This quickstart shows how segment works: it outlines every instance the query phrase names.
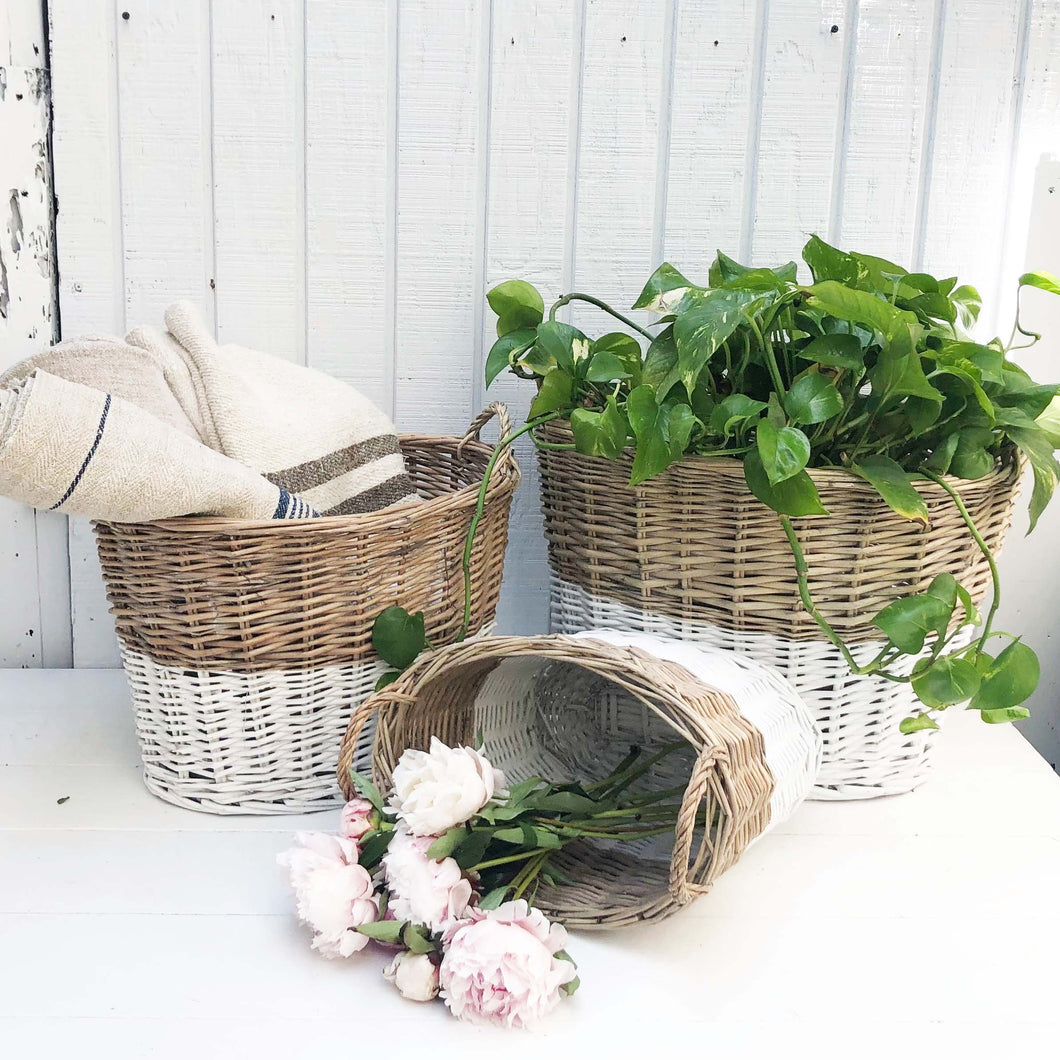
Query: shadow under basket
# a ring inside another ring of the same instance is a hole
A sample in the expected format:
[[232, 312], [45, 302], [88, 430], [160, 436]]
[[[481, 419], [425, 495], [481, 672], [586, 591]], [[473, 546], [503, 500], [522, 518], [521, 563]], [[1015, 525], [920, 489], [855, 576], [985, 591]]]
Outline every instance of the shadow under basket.
[[394, 767], [405, 749], [428, 747], [432, 735], [451, 745], [480, 744], [511, 785], [536, 775], [552, 781], [589, 783], [607, 776], [634, 745], [650, 752], [675, 741], [687, 745], [662, 760], [631, 789], [632, 793], [684, 788], [674, 834], [630, 842], [583, 839], [552, 855], [551, 863], [571, 882], [541, 887], [534, 903], [572, 927], [615, 927], [668, 916], [709, 889], [715, 878], [733, 864], [752, 841], [791, 811], [810, 789], [819, 756], [818, 735], [804, 705], [788, 684], [762, 666], [731, 655], [653, 639], [590, 632], [578, 637], [492, 637], [439, 649], [415, 662], [398, 680], [367, 700], [353, 713], [339, 756], [339, 780], [347, 797], [354, 793], [348, 770], [369, 771], [382, 790], [390, 789]]
[[[478, 437], [487, 420], [497, 415], [504, 435], [511, 429], [505, 407], [493, 404], [478, 417], [464, 437], [401, 436], [401, 449], [421, 501], [364, 514], [293, 521], [253, 522], [199, 516], [144, 524], [95, 523], [99, 554], [133, 700], [147, 788], [160, 797], [183, 807], [216, 813], [286, 814], [331, 808], [342, 801], [334, 781], [337, 748], [351, 711], [371, 693], [385, 666], [371, 646], [372, 625], [379, 612], [393, 604], [426, 614], [427, 634], [435, 644], [454, 639], [462, 626], [464, 603], [462, 555], [481, 481], [494, 450]], [[489, 631], [499, 598], [511, 498], [521, 476], [509, 448], [494, 465], [471, 558], [471, 635]]]

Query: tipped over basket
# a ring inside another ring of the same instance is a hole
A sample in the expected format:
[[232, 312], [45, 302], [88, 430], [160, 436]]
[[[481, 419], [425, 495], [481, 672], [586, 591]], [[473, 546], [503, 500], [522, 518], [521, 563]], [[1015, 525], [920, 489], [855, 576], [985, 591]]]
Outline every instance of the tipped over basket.
[[807, 710], [791, 686], [763, 666], [726, 652], [692, 647], [645, 636], [590, 632], [580, 636], [496, 637], [445, 647], [416, 661], [399, 679], [361, 704], [351, 718], [339, 757], [339, 781], [347, 798], [354, 793], [348, 770], [369, 771], [380, 788], [389, 789], [395, 764], [407, 748], [427, 748], [432, 735], [451, 745], [481, 743], [488, 758], [513, 784], [536, 775], [554, 782], [592, 782], [608, 775], [634, 744], [648, 752], [679, 739], [688, 745], [681, 753], [668, 756], [637, 783], [641, 792], [684, 788], [674, 834], [615, 846], [608, 840], [581, 839], [553, 855], [557, 877], [571, 882], [543, 885], [534, 902], [573, 927], [612, 927], [665, 917], [705, 892], [760, 834], [789, 814], [810, 789], [818, 762], [820, 740]]
[[[161, 798], [185, 807], [217, 813], [291, 813], [330, 808], [339, 800], [334, 781], [337, 747], [351, 710], [372, 691], [385, 666], [371, 647], [372, 626], [378, 614], [392, 603], [426, 615], [427, 633], [436, 644], [456, 638], [464, 618], [463, 550], [481, 481], [494, 450], [478, 437], [483, 425], [497, 415], [503, 436], [511, 429], [504, 406], [490, 405], [462, 438], [407, 435], [399, 439], [409, 473], [422, 501], [369, 513], [293, 521], [256, 522], [196, 517], [141, 524], [96, 523], [99, 554], [132, 695], [147, 787]], [[494, 466], [471, 556], [471, 635], [492, 625], [499, 596], [511, 498], [521, 476], [508, 448]]]

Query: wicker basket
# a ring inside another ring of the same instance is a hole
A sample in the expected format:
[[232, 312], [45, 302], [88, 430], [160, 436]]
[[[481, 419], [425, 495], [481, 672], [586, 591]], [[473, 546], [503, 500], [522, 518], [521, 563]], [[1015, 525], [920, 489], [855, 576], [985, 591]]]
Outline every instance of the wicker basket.
[[[551, 569], [553, 630], [564, 634], [594, 627], [645, 631], [738, 651], [778, 669], [797, 688], [814, 713], [825, 742], [816, 798], [863, 798], [912, 790], [926, 775], [933, 736], [929, 732], [901, 735], [898, 722], [917, 708], [910, 686], [851, 674], [839, 651], [825, 641], [801, 603], [791, 552], [777, 517], [749, 492], [738, 460], [688, 456], [659, 476], [635, 488], [628, 487], [630, 463], [583, 456], [569, 449], [540, 451], [543, 500]], [[844, 472], [822, 470], [811, 473], [830, 517], [793, 520], [810, 567], [810, 592], [821, 611], [864, 660], [883, 647], [871, 617], [897, 596], [924, 590], [936, 574], [949, 570], [979, 603], [989, 587], [989, 568], [948, 495], [934, 483], [918, 484], [932, 520], [928, 529], [894, 514], [869, 485]], [[952, 480], [987, 543], [997, 552], [1009, 527], [1019, 481], [1019, 463], [1010, 457], [979, 481]], [[566, 425], [549, 424], [542, 432], [554, 444], [572, 441]]]
[[370, 769], [377, 783], [388, 788], [395, 763], [406, 747], [426, 748], [432, 734], [453, 745], [480, 739], [490, 760], [514, 783], [537, 774], [558, 782], [598, 780], [613, 770], [632, 744], [648, 749], [673, 741], [675, 733], [688, 744], [687, 754], [667, 756], [640, 784], [643, 791], [686, 786], [675, 836], [620, 844], [583, 840], [555, 855], [558, 868], [575, 883], [542, 888], [534, 902], [574, 927], [613, 927], [666, 916], [707, 890], [715, 878], [737, 860], [747, 845], [790, 813], [811, 788], [820, 742], [808, 711], [789, 684], [761, 665], [728, 653], [643, 636], [590, 632], [578, 637], [497, 637], [446, 647], [418, 661], [399, 680], [363, 703], [352, 716], [339, 758], [339, 779], [347, 796], [352, 793], [348, 768]]
[[[294, 521], [253, 522], [197, 517], [142, 524], [95, 524], [99, 554], [135, 708], [146, 786], [161, 798], [185, 807], [219, 813], [290, 813], [329, 808], [339, 801], [334, 781], [336, 747], [352, 709], [371, 692], [384, 667], [371, 646], [371, 629], [377, 614], [391, 603], [425, 613], [429, 638], [440, 644], [457, 636], [463, 619], [462, 553], [481, 481], [493, 449], [478, 438], [483, 425], [497, 415], [503, 434], [511, 429], [504, 406], [492, 405], [478, 417], [464, 437], [402, 436], [402, 451], [421, 502], [367, 514]], [[472, 554], [472, 633], [489, 630], [499, 595], [511, 500], [521, 475], [509, 448], [495, 465]]]

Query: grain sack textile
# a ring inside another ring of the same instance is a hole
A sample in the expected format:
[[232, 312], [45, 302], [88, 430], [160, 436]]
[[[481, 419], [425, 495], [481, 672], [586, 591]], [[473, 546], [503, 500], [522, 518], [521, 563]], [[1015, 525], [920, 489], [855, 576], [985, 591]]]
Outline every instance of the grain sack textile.
[[[100, 519], [138, 521], [190, 514], [251, 518], [299, 518], [373, 511], [416, 498], [391, 422], [369, 400], [344, 382], [277, 357], [235, 345], [218, 346], [188, 302], [177, 302], [165, 313], [167, 332], [141, 326], [125, 338], [84, 338], [61, 344], [14, 367], [0, 377], [0, 387], [18, 391], [20, 396], [1, 398], [20, 428], [12, 433], [10, 452], [0, 449], [0, 485], [19, 499], [44, 498], [47, 506]], [[196, 443], [266, 480], [251, 487], [232, 465], [205, 457], [192, 443]], [[151, 489], [153, 479], [170, 483], [175, 477], [187, 480], [172, 500], [156, 497]], [[123, 512], [114, 500], [118, 487], [152, 493], [150, 505], [130, 498]], [[72, 479], [60, 483], [60, 471], [85, 463], [82, 477], [66, 498]], [[231, 499], [217, 493], [234, 476]], [[69, 440], [65, 419], [69, 408], [75, 416]], [[42, 374], [64, 382], [31, 383]], [[116, 487], [103, 489], [103, 478], [116, 479]], [[187, 472], [181, 473], [180, 460], [190, 461]], [[193, 480], [206, 476], [205, 490]]]
[[114, 521], [141, 522], [200, 512], [251, 520], [306, 518], [317, 514], [305, 503], [245, 465], [203, 445], [200, 441], [156, 419], [138, 406], [113, 395], [37, 369], [15, 389], [0, 389], [0, 494], [36, 508]]
[[[147, 787], [160, 798], [186, 808], [221, 814], [283, 814], [329, 809], [342, 802], [335, 775], [340, 739], [352, 711], [368, 696], [387, 667], [372, 647], [372, 627], [378, 614], [393, 603], [426, 616], [426, 634], [438, 645], [454, 640], [462, 630], [464, 611], [462, 556], [467, 531], [476, 510], [479, 487], [494, 450], [478, 436], [484, 424], [496, 416], [508, 431], [507, 410], [495, 404], [479, 416], [464, 437], [404, 435], [400, 442], [418, 503], [393, 505], [378, 511], [290, 521], [193, 517], [141, 523], [99, 521], [95, 524], [100, 560], [130, 686]], [[520, 477], [514, 457], [507, 448], [493, 468], [471, 557], [471, 638], [491, 630], [500, 591], [511, 499]]]
[[432, 735], [453, 746], [480, 740], [486, 755], [513, 784], [537, 775], [558, 782], [590, 783], [609, 774], [634, 745], [650, 752], [682, 740], [688, 746], [658, 761], [630, 792], [684, 791], [674, 834], [631, 841], [583, 839], [552, 855], [558, 883], [541, 886], [534, 903], [574, 928], [616, 927], [666, 917], [704, 893], [750, 844], [787, 817], [810, 791], [819, 761], [820, 737], [805, 705], [790, 685], [762, 665], [729, 653], [643, 635], [590, 631], [578, 636], [498, 637], [442, 648], [416, 661], [396, 682], [366, 700], [352, 715], [339, 756], [339, 780], [346, 795], [352, 794], [349, 767], [371, 773], [378, 785], [387, 790], [396, 761], [407, 747], [427, 749]]
[[[811, 798], [854, 799], [911, 791], [928, 776], [936, 732], [900, 733], [900, 721], [920, 709], [910, 686], [872, 675], [854, 676], [839, 649], [826, 640], [802, 603], [791, 551], [777, 516], [757, 500], [746, 486], [741, 463], [735, 459], [687, 456], [660, 475], [631, 489], [629, 457], [609, 461], [562, 449], [539, 450], [546, 535], [549, 546], [551, 629], [566, 635], [593, 628], [646, 633], [741, 653], [778, 671], [805, 699], [823, 736], [822, 764]], [[811, 474], [830, 517], [793, 519], [809, 568], [809, 589], [817, 607], [847, 642], [859, 663], [873, 659], [885, 645], [871, 618], [897, 597], [926, 590], [937, 573], [951, 572], [979, 605], [990, 587], [990, 567], [949, 496], [934, 482], [916, 482], [929, 512], [929, 528], [895, 514], [868, 484], [842, 471], [816, 469]], [[951, 481], [996, 556], [1010, 525], [1020, 477], [1019, 461], [1006, 457], [983, 479]], [[568, 425], [553, 423], [540, 430], [544, 441], [560, 444], [572, 441]], [[955, 630], [954, 648], [969, 643], [972, 629]]]

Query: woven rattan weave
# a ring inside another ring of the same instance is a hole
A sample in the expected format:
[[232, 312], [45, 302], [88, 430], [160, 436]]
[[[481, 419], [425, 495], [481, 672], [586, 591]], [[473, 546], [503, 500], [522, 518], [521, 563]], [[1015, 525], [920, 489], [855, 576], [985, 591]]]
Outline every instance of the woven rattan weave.
[[[400, 443], [421, 502], [371, 513], [297, 521], [253, 522], [211, 518], [185, 518], [150, 524], [96, 524], [100, 558], [132, 693], [148, 788], [179, 805], [222, 813], [284, 813], [331, 807], [338, 798], [333, 779], [337, 744], [351, 710], [371, 689], [384, 667], [371, 646], [371, 630], [378, 613], [393, 603], [425, 614], [428, 634], [436, 644], [453, 639], [461, 627], [464, 603], [462, 555], [480, 483], [494, 449], [478, 438], [483, 425], [497, 415], [503, 435], [511, 429], [505, 408], [495, 404], [478, 417], [464, 437], [404, 436]], [[471, 634], [486, 630], [493, 621], [500, 588], [511, 498], [521, 476], [509, 448], [494, 466], [472, 554]]]
[[[665, 849], [633, 851], [587, 841], [572, 844], [556, 855], [556, 865], [574, 882], [542, 889], [534, 901], [573, 927], [610, 927], [664, 917], [702, 893], [770, 823], [770, 801], [777, 783], [767, 758], [762, 732], [742, 713], [736, 698], [640, 646], [626, 646], [595, 639], [584, 637], [493, 637], [440, 649], [415, 662], [398, 681], [363, 702], [353, 715], [339, 754], [339, 780], [347, 797], [353, 792], [348, 772], [365, 751], [365, 727], [375, 722], [370, 762], [375, 782], [388, 789], [395, 764], [406, 747], [426, 748], [432, 734], [451, 744], [470, 744], [480, 735], [487, 754], [513, 783], [535, 774], [555, 781], [600, 779], [612, 770], [633, 743], [648, 749], [678, 739], [688, 742], [688, 753], [645, 779], [647, 788], [672, 787], [675, 768], [686, 787], [674, 837]], [[746, 674], [726, 677], [769, 697], [792, 724], [810, 735], [796, 768], [805, 773], [802, 794], [811, 782], [804, 760], [816, 755], [812, 723], [792, 691], [759, 679], [755, 664], [738, 662]]]
[[[792, 553], [776, 516], [749, 492], [738, 460], [687, 457], [656, 478], [634, 488], [628, 487], [629, 459], [613, 461], [550, 448], [540, 452], [543, 501], [551, 571], [551, 615], [553, 632], [605, 629], [650, 633], [743, 653], [778, 670], [804, 697], [824, 738], [822, 764], [812, 798], [866, 798], [912, 790], [928, 775], [934, 732], [900, 733], [898, 724], [918, 708], [911, 687], [876, 676], [854, 676], [839, 650], [825, 640], [800, 601]], [[812, 471], [829, 516], [793, 520], [808, 560], [812, 598], [862, 662], [874, 657], [883, 645], [870, 619], [897, 596], [926, 589], [934, 575], [948, 570], [981, 602], [989, 584], [989, 568], [948, 495], [933, 483], [918, 484], [932, 518], [929, 529], [900, 517], [865, 483], [841, 471]], [[953, 482], [987, 541], [996, 553], [1008, 529], [1019, 484], [1019, 463], [1010, 457], [982, 480]], [[549, 443], [570, 442], [569, 428], [551, 423], [542, 432]], [[971, 630], [963, 630], [954, 643], [966, 643]]]
[[[655, 478], [629, 488], [630, 460], [587, 457], [570, 450], [540, 450], [543, 507], [551, 567], [558, 577], [600, 595], [672, 617], [703, 620], [727, 630], [774, 633], [793, 639], [820, 640], [820, 630], [801, 604], [791, 551], [776, 514], [756, 499], [746, 485], [741, 461], [726, 458], [686, 457]], [[894, 513], [868, 484], [843, 471], [815, 470], [811, 474], [830, 516], [793, 519], [808, 562], [811, 597], [834, 628], [850, 641], [880, 639], [870, 619], [897, 596], [924, 590], [935, 575], [948, 570], [981, 602], [989, 584], [989, 568], [949, 496], [933, 482], [917, 483], [931, 516], [929, 529]], [[1007, 459], [981, 480], [952, 480], [988, 545], [997, 550], [1010, 524], [1020, 473], [1016, 459]], [[547, 424], [540, 435], [552, 444], [573, 440], [566, 425]]]

